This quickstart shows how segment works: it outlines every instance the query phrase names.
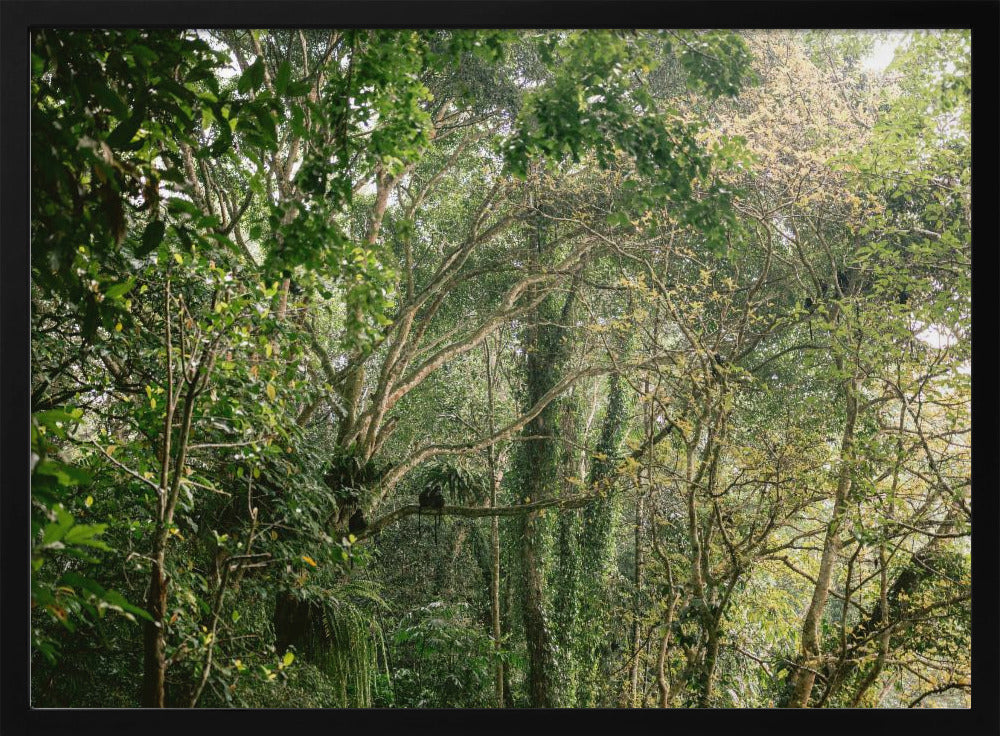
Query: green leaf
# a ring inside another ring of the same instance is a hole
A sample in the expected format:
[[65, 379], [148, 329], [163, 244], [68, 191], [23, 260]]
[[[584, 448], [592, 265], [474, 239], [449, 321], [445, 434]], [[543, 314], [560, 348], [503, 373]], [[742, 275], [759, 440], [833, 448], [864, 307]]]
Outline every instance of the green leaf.
[[111, 549], [102, 541], [96, 538], [103, 534], [107, 526], [106, 524], [96, 524], [92, 525], [76, 524], [69, 529], [64, 535], [62, 540], [64, 544], [71, 545], [84, 545], [106, 550]]
[[73, 516], [60, 505], [54, 509], [58, 520], [47, 525], [43, 533], [42, 544], [44, 546], [51, 545], [61, 541], [74, 523]]
[[84, 470], [47, 458], [35, 466], [34, 473], [38, 475], [54, 477], [61, 486], [74, 486], [89, 483], [91, 479], [89, 474]]
[[140, 128], [143, 121], [139, 115], [133, 115], [132, 117], [118, 125], [109, 135], [106, 141], [109, 147], [120, 149], [126, 147], [131, 141]]
[[146, 114], [146, 102], [144, 97], [137, 104], [131, 117], [121, 122], [108, 136], [105, 141], [109, 147], [118, 149], [127, 148], [145, 120]]
[[606, 221], [609, 225], [626, 226], [631, 223], [628, 216], [620, 212], [612, 212], [607, 216]]
[[142, 237], [141, 244], [135, 251], [135, 255], [139, 257], [143, 257], [159, 246], [164, 237], [165, 231], [165, 222], [158, 220], [148, 223], [144, 231]]
[[115, 92], [105, 85], [99, 85], [94, 91], [95, 97], [110, 110], [112, 114], [121, 119], [125, 118], [128, 113], [128, 107]]
[[34, 417], [35, 421], [38, 425], [50, 428], [55, 428], [57, 423], [69, 424], [76, 423], [81, 418], [83, 413], [81, 409], [76, 409], [68, 410], [60, 408], [42, 411], [35, 414]]
[[125, 612], [133, 614], [147, 621], [154, 621], [153, 617], [144, 609], [130, 603], [119, 593], [115, 591], [106, 591], [104, 597], [107, 602], [121, 609]]
[[233, 141], [229, 126], [224, 126], [219, 136], [210, 148], [210, 152], [213, 157], [218, 157], [225, 153], [231, 146]]
[[262, 85], [264, 77], [264, 67], [262, 58], [258, 58], [252, 65], [247, 68], [238, 81], [237, 88], [239, 92], [244, 94], [252, 90], [256, 90]]
[[291, 67], [289, 62], [285, 60], [280, 65], [275, 77], [274, 84], [275, 91], [279, 95], [284, 95], [290, 82], [291, 76]]
[[125, 281], [114, 285], [108, 288], [105, 292], [105, 297], [109, 299], [119, 299], [133, 287], [135, 282], [134, 278], [131, 277]]

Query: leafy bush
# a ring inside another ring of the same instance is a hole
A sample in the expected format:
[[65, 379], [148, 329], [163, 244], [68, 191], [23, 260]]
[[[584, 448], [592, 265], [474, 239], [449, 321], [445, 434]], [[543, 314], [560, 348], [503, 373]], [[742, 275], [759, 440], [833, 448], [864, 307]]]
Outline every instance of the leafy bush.
[[[475, 619], [467, 603], [451, 603], [436, 601], [407, 613], [394, 637], [391, 676], [393, 703], [376, 701], [376, 705], [394, 705], [398, 707], [487, 707], [492, 705], [493, 652], [491, 640], [480, 622]], [[388, 697], [377, 691], [376, 697]]]

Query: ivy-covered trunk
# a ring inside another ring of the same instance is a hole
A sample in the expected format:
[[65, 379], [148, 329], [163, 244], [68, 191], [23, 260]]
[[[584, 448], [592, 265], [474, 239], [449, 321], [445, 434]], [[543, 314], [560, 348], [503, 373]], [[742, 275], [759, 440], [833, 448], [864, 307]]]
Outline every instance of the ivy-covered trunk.
[[716, 667], [718, 659], [720, 640], [720, 613], [714, 613], [705, 624], [706, 641], [705, 656], [701, 676], [699, 703], [699, 707], [705, 708], [712, 707], [711, 703], [713, 695]]
[[603, 619], [601, 615], [607, 595], [609, 564], [612, 554], [610, 542], [613, 528], [612, 485], [626, 421], [626, 382], [619, 374], [611, 374], [608, 386], [608, 401], [593, 462], [589, 470], [588, 486], [601, 497], [587, 506], [583, 511], [579, 535], [580, 571], [580, 597], [575, 638], [578, 666], [577, 706], [582, 707], [593, 707], [597, 705], [598, 685], [601, 680], [602, 653], [606, 647]]
[[[580, 516], [576, 512], [564, 513], [559, 516], [556, 533], [556, 559], [552, 577], [553, 593], [553, 631], [557, 646], [556, 663], [559, 672], [558, 685], [558, 701], [562, 707], [574, 707], [576, 698], [577, 666], [573, 643], [579, 608], [579, 553], [577, 541]], [[579, 470], [579, 457], [576, 450], [583, 442], [577, 422], [581, 406], [578, 390], [575, 386], [563, 400], [559, 418], [558, 436], [563, 440], [558, 449], [560, 455], [558, 493], [569, 495], [577, 491], [571, 480]]]
[[523, 525], [521, 552], [521, 561], [524, 584], [523, 606], [522, 610], [528, 655], [528, 685], [529, 703], [531, 707], [555, 707], [554, 696], [554, 659], [550, 634], [545, 617], [541, 546], [543, 527], [536, 512], [526, 516]]
[[575, 707], [577, 694], [578, 664], [574, 649], [574, 636], [579, 614], [580, 573], [579, 566], [579, 551], [577, 546], [578, 514], [564, 512], [559, 518], [557, 536], [558, 559], [556, 565], [553, 621], [556, 641], [558, 645], [557, 662], [560, 671], [559, 684], [559, 700], [562, 707]]
[[643, 666], [642, 645], [643, 579], [644, 568], [643, 529], [643, 519], [645, 512], [645, 505], [641, 489], [639, 489], [634, 511], [633, 530], [634, 555], [632, 576], [633, 598], [629, 657], [631, 662], [629, 670], [629, 690], [626, 707], [639, 707], [640, 693], [639, 674]]
[[[544, 610], [544, 566], [545, 523], [537, 511], [524, 515], [520, 525], [520, 563], [523, 583], [522, 612], [528, 655], [528, 677], [529, 703], [531, 707], [554, 707], [554, 659], [551, 636]], [[541, 501], [551, 495], [554, 485], [558, 480], [558, 450], [555, 439], [544, 436], [557, 430], [558, 402], [552, 402], [534, 419], [526, 425], [525, 436], [536, 438], [524, 441], [520, 455], [519, 480], [520, 493], [522, 502]], [[530, 334], [527, 374], [528, 394], [526, 404], [531, 406], [550, 389], [558, 375], [549, 359], [554, 356], [547, 354], [539, 337], [542, 328], [535, 327]]]
[[[498, 516], [492, 516], [491, 521], [489, 580], [490, 602], [490, 628], [493, 640], [495, 662], [494, 667], [494, 680], [496, 707], [504, 708], [504, 664], [501, 657], [502, 639], [500, 601], [500, 543], [499, 520]], [[488, 406], [488, 429], [491, 437], [496, 433], [495, 423], [494, 377], [496, 366], [496, 355], [490, 351], [490, 344], [487, 340], [484, 345]], [[496, 446], [491, 444], [488, 449], [488, 466], [490, 478], [490, 506], [495, 508], [498, 503], [498, 491], [499, 481], [496, 458]]]
[[[525, 514], [521, 526], [520, 560], [523, 584], [522, 609], [528, 656], [528, 679], [529, 703], [531, 707], [556, 707], [557, 699], [552, 635], [545, 612], [544, 575], [545, 523], [538, 511]], [[580, 280], [576, 276], [560, 309], [555, 295], [546, 296], [534, 311], [534, 322], [525, 333], [526, 371], [525, 408], [534, 406], [562, 379], [572, 346], [567, 330]], [[525, 426], [519, 457], [518, 480], [522, 502], [541, 501], [553, 495], [560, 483], [561, 459], [560, 437], [561, 415], [565, 407], [565, 398], [551, 402]], [[534, 228], [536, 256], [540, 261], [548, 246], [544, 241], [541, 223]]]

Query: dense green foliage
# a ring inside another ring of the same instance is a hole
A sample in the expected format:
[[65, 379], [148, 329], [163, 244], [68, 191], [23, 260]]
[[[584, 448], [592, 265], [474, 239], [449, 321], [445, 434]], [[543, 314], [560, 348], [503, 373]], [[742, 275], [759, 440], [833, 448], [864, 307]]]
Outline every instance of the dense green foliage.
[[[32, 43], [32, 699], [34, 706], [315, 707], [849, 707], [967, 706], [970, 698], [970, 41], [967, 32], [889, 34], [686, 31], [310, 31], [36, 31]], [[870, 60], [892, 46], [888, 67]]]

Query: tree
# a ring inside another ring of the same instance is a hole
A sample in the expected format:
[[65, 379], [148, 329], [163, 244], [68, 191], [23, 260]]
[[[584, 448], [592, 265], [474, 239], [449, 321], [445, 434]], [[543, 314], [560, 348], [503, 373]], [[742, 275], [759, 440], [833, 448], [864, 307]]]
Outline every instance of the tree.
[[43, 706], [460, 707], [892, 707], [966, 703], [969, 691], [969, 37], [961, 32], [897, 34], [896, 60], [882, 72], [868, 58], [881, 41], [846, 32], [331, 30], [45, 31], [33, 36], [32, 643], [34, 704]]

